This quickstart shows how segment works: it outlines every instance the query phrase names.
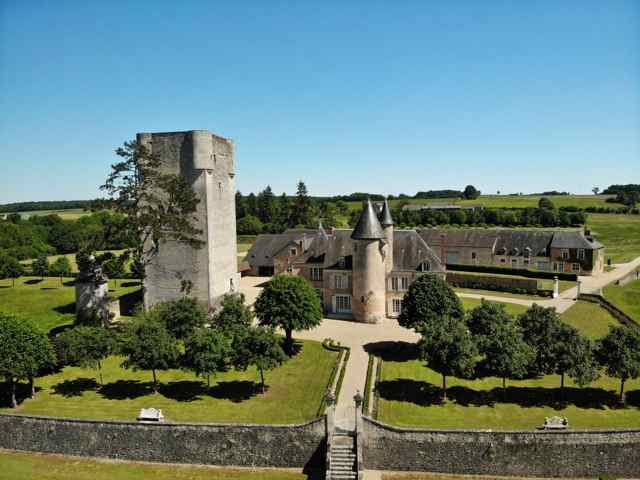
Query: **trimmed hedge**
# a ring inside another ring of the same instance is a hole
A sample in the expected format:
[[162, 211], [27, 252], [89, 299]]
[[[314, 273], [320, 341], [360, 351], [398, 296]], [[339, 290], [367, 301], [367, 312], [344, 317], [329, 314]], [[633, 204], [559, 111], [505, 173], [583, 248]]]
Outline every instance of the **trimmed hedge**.
[[483, 273], [507, 275], [515, 275], [529, 278], [546, 279], [552, 279], [557, 276], [559, 280], [577, 281], [577, 274], [561, 272], [551, 272], [523, 269], [516, 269], [505, 267], [478, 265], [447, 264], [447, 270], [458, 271], [478, 272]]
[[548, 296], [552, 293], [548, 290], [543, 290], [538, 288], [538, 279], [518, 278], [514, 278], [485, 275], [477, 275], [452, 272], [448, 272], [446, 276], [447, 283], [454, 287], [462, 288], [488, 290], [520, 294]]

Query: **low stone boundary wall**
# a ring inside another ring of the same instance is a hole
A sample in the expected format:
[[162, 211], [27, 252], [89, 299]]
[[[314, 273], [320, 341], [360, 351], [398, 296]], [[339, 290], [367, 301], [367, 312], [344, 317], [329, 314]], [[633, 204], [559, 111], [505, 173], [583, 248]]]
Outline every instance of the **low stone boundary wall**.
[[640, 328], [640, 324], [635, 320], [605, 298], [599, 295], [593, 294], [585, 294], [581, 293], [577, 299], [599, 304], [619, 321], [626, 326], [636, 328]]
[[431, 430], [396, 428], [363, 416], [364, 467], [370, 469], [439, 472], [469, 474], [568, 477], [597, 477], [601, 475], [615, 475], [633, 477], [640, 475], [640, 430], [590, 431], [518, 431], [504, 432], [485, 430]]
[[291, 425], [207, 424], [187, 424], [167, 423], [149, 424], [128, 422], [84, 420], [0, 414], [0, 448], [17, 450], [142, 461], [258, 467], [278, 467], [289, 468], [322, 467], [324, 462], [325, 417], [319, 418], [303, 424]]

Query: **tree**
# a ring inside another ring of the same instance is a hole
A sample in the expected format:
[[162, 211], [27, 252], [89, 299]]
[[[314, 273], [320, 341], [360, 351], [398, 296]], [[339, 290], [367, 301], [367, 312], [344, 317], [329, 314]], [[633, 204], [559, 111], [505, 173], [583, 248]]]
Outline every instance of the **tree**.
[[210, 385], [210, 377], [216, 373], [226, 371], [229, 366], [231, 351], [230, 339], [220, 331], [206, 328], [199, 328], [188, 339], [185, 343], [185, 351], [183, 367], [194, 372], [198, 376], [206, 378], [208, 388]]
[[16, 258], [6, 255], [0, 254], [0, 279], [8, 278], [12, 280], [12, 287], [15, 287], [15, 279], [18, 278], [24, 274], [24, 269], [22, 265]]
[[534, 349], [535, 355], [534, 361], [531, 367], [533, 373], [537, 375], [552, 374], [555, 368], [555, 352], [554, 347], [558, 331], [560, 327], [560, 321], [557, 313], [554, 307], [545, 308], [535, 304], [524, 313], [519, 316], [517, 321], [523, 333], [526, 342]]
[[422, 336], [418, 346], [421, 358], [426, 361], [429, 367], [442, 375], [443, 402], [447, 400], [447, 391], [446, 380], [447, 376], [455, 376], [463, 378], [471, 376], [475, 367], [477, 351], [470, 334], [463, 321], [457, 318], [447, 316], [442, 318], [438, 324], [431, 324], [428, 330], [423, 331]]
[[598, 195], [599, 191], [600, 191], [599, 187], [594, 187], [593, 186], [592, 191], [594, 195]]
[[130, 252], [134, 260], [140, 263], [143, 275], [145, 267], [156, 257], [164, 242], [169, 240], [188, 245], [194, 248], [201, 248], [204, 243], [200, 238], [202, 231], [197, 228], [195, 214], [199, 199], [187, 181], [181, 175], [162, 173], [160, 158], [149, 150], [146, 146], [131, 140], [115, 151], [122, 160], [111, 166], [111, 171], [101, 189], [109, 195], [109, 204], [112, 209], [125, 216], [127, 220], [124, 225], [127, 231], [127, 237], [132, 239], [135, 245]]
[[453, 318], [462, 319], [464, 315], [464, 310], [459, 298], [448, 284], [437, 275], [425, 274], [417, 278], [410, 286], [402, 301], [402, 309], [398, 321], [401, 326], [419, 331], [438, 323], [442, 318], [447, 316]]
[[55, 360], [54, 352], [48, 337], [29, 321], [0, 313], [0, 374], [9, 382], [11, 407], [17, 407], [16, 392], [16, 381], [29, 380], [31, 396], [35, 394], [35, 389], [33, 379], [41, 368], [53, 364]]
[[318, 326], [322, 319], [323, 310], [320, 300], [314, 288], [302, 277], [283, 275], [277, 275], [268, 282], [256, 300], [254, 309], [261, 325], [267, 325], [281, 328], [285, 331], [286, 339], [286, 349], [289, 354], [293, 354], [293, 347], [292, 330], [307, 330]]
[[143, 315], [128, 325], [122, 337], [120, 352], [126, 357], [122, 364], [123, 368], [137, 370], [151, 370], [153, 377], [153, 387], [155, 393], [158, 389], [158, 385], [156, 371], [168, 369], [175, 365], [179, 355], [178, 341], [168, 332], [163, 323], [152, 316]]
[[163, 302], [155, 306], [150, 313], [163, 323], [168, 332], [176, 338], [184, 340], [190, 336], [196, 329], [204, 326], [207, 321], [207, 315], [203, 308], [199, 305], [195, 299], [186, 297], [176, 300]]
[[261, 233], [263, 229], [263, 225], [259, 218], [252, 215], [247, 215], [237, 221], [237, 233], [240, 235], [257, 235]]
[[42, 279], [49, 274], [50, 270], [50, 265], [48, 259], [46, 255], [40, 255], [32, 262], [32, 271], [33, 275], [42, 277]]
[[640, 377], [640, 331], [634, 328], [620, 326], [611, 328], [607, 336], [601, 339], [597, 352], [597, 357], [600, 364], [604, 366], [606, 374], [611, 377], [620, 378], [620, 401], [624, 402], [624, 385], [627, 380]]
[[233, 360], [234, 366], [238, 369], [243, 370], [252, 364], [256, 367], [260, 375], [261, 383], [261, 392], [265, 393], [265, 387], [264, 372], [271, 370], [284, 362], [288, 358], [280, 345], [280, 340], [275, 334], [271, 328], [263, 327], [258, 326], [244, 330], [244, 333], [234, 339], [233, 347]]
[[62, 277], [71, 273], [71, 266], [69, 261], [66, 256], [62, 256], [58, 258], [54, 262], [51, 267], [51, 274], [59, 276], [60, 281], [60, 285], [62, 285]]
[[253, 311], [245, 303], [245, 298], [244, 294], [233, 295], [227, 294], [222, 298], [221, 305], [221, 309], [213, 316], [211, 324], [214, 328], [231, 335], [239, 329], [248, 329], [252, 324], [254, 316]]
[[77, 326], [70, 330], [65, 331], [58, 336], [60, 348], [63, 355], [67, 362], [78, 365], [84, 368], [92, 368], [97, 370], [100, 385], [103, 385], [102, 369], [102, 361], [114, 352], [115, 348], [115, 340], [112, 334], [107, 330], [101, 327], [81, 326]]
[[463, 193], [463, 197], [466, 199], [477, 199], [480, 195], [481, 192], [478, 190], [472, 185], [467, 185], [464, 190]]
[[279, 198], [278, 205], [278, 223], [286, 227], [293, 226], [295, 225], [291, 221], [291, 210], [292, 208], [290, 199], [287, 197], [286, 193], [283, 192]]
[[468, 312], [466, 319], [467, 326], [480, 348], [494, 333], [500, 326], [513, 320], [505, 310], [505, 305], [497, 302], [492, 302], [482, 299], [480, 305]]
[[585, 386], [597, 379], [599, 376], [599, 369], [594, 354], [594, 347], [588, 339], [580, 335], [579, 331], [572, 326], [562, 323], [559, 327], [555, 337], [554, 347], [555, 365], [555, 373], [561, 376], [561, 396], [564, 389], [564, 381], [567, 374], [580, 386]]
[[241, 218], [245, 216], [246, 214], [245, 202], [242, 195], [240, 191], [236, 191], [235, 198], [235, 202], [236, 218]]
[[270, 223], [275, 221], [277, 216], [276, 204], [274, 195], [270, 186], [267, 186], [263, 191], [258, 194], [257, 198], [258, 218], [264, 223]]
[[114, 279], [114, 287], [117, 288], [117, 278], [124, 276], [126, 263], [129, 258], [128, 252], [125, 252], [118, 256], [110, 252], [108, 252], [101, 256], [99, 260], [102, 265], [103, 273], [110, 279]]
[[502, 389], [506, 388], [506, 379], [523, 378], [526, 374], [534, 355], [533, 349], [525, 342], [521, 330], [517, 324], [510, 320], [498, 322], [484, 342], [480, 351], [485, 357], [484, 363], [488, 371], [502, 378]]
[[543, 209], [553, 210], [555, 209], [555, 205], [554, 204], [549, 198], [545, 197], [541, 197], [539, 200], [538, 204], [538, 208]]
[[308, 194], [307, 187], [303, 181], [299, 181], [297, 187], [295, 202], [293, 206], [292, 219], [293, 225], [308, 225], [312, 220], [312, 201]]
[[246, 197], [245, 202], [245, 216], [251, 215], [252, 216], [256, 216], [258, 211], [256, 194], [252, 193], [251, 193]]

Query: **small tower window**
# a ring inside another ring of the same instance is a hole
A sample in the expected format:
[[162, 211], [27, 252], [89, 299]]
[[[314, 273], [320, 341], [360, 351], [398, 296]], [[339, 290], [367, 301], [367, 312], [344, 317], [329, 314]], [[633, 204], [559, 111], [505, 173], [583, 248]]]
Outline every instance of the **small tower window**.
[[418, 271], [423, 272], [431, 271], [430, 270], [430, 263], [428, 262], [421, 262], [418, 267]]

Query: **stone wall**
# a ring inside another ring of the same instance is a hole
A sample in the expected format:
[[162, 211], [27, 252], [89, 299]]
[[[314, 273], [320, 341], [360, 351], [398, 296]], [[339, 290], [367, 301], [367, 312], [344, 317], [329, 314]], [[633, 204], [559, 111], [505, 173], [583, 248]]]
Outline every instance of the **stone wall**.
[[519, 431], [503, 432], [484, 430], [460, 430], [456, 431], [409, 429], [392, 427], [364, 417], [363, 422], [364, 465], [366, 469], [442, 472], [466, 474], [573, 477], [608, 475], [636, 477], [640, 474], [640, 430], [594, 431]]
[[633, 318], [624, 312], [615, 305], [602, 296], [602, 295], [581, 293], [578, 298], [580, 300], [596, 303], [606, 310], [615, 318], [620, 322], [625, 325], [632, 328], [640, 328], [640, 324]]
[[315, 466], [323, 467], [324, 460], [325, 417], [298, 425], [197, 424], [178, 424], [170, 423], [146, 424], [127, 422], [66, 419], [0, 414], [0, 448], [18, 450], [143, 461], [262, 467], [298, 468]]

